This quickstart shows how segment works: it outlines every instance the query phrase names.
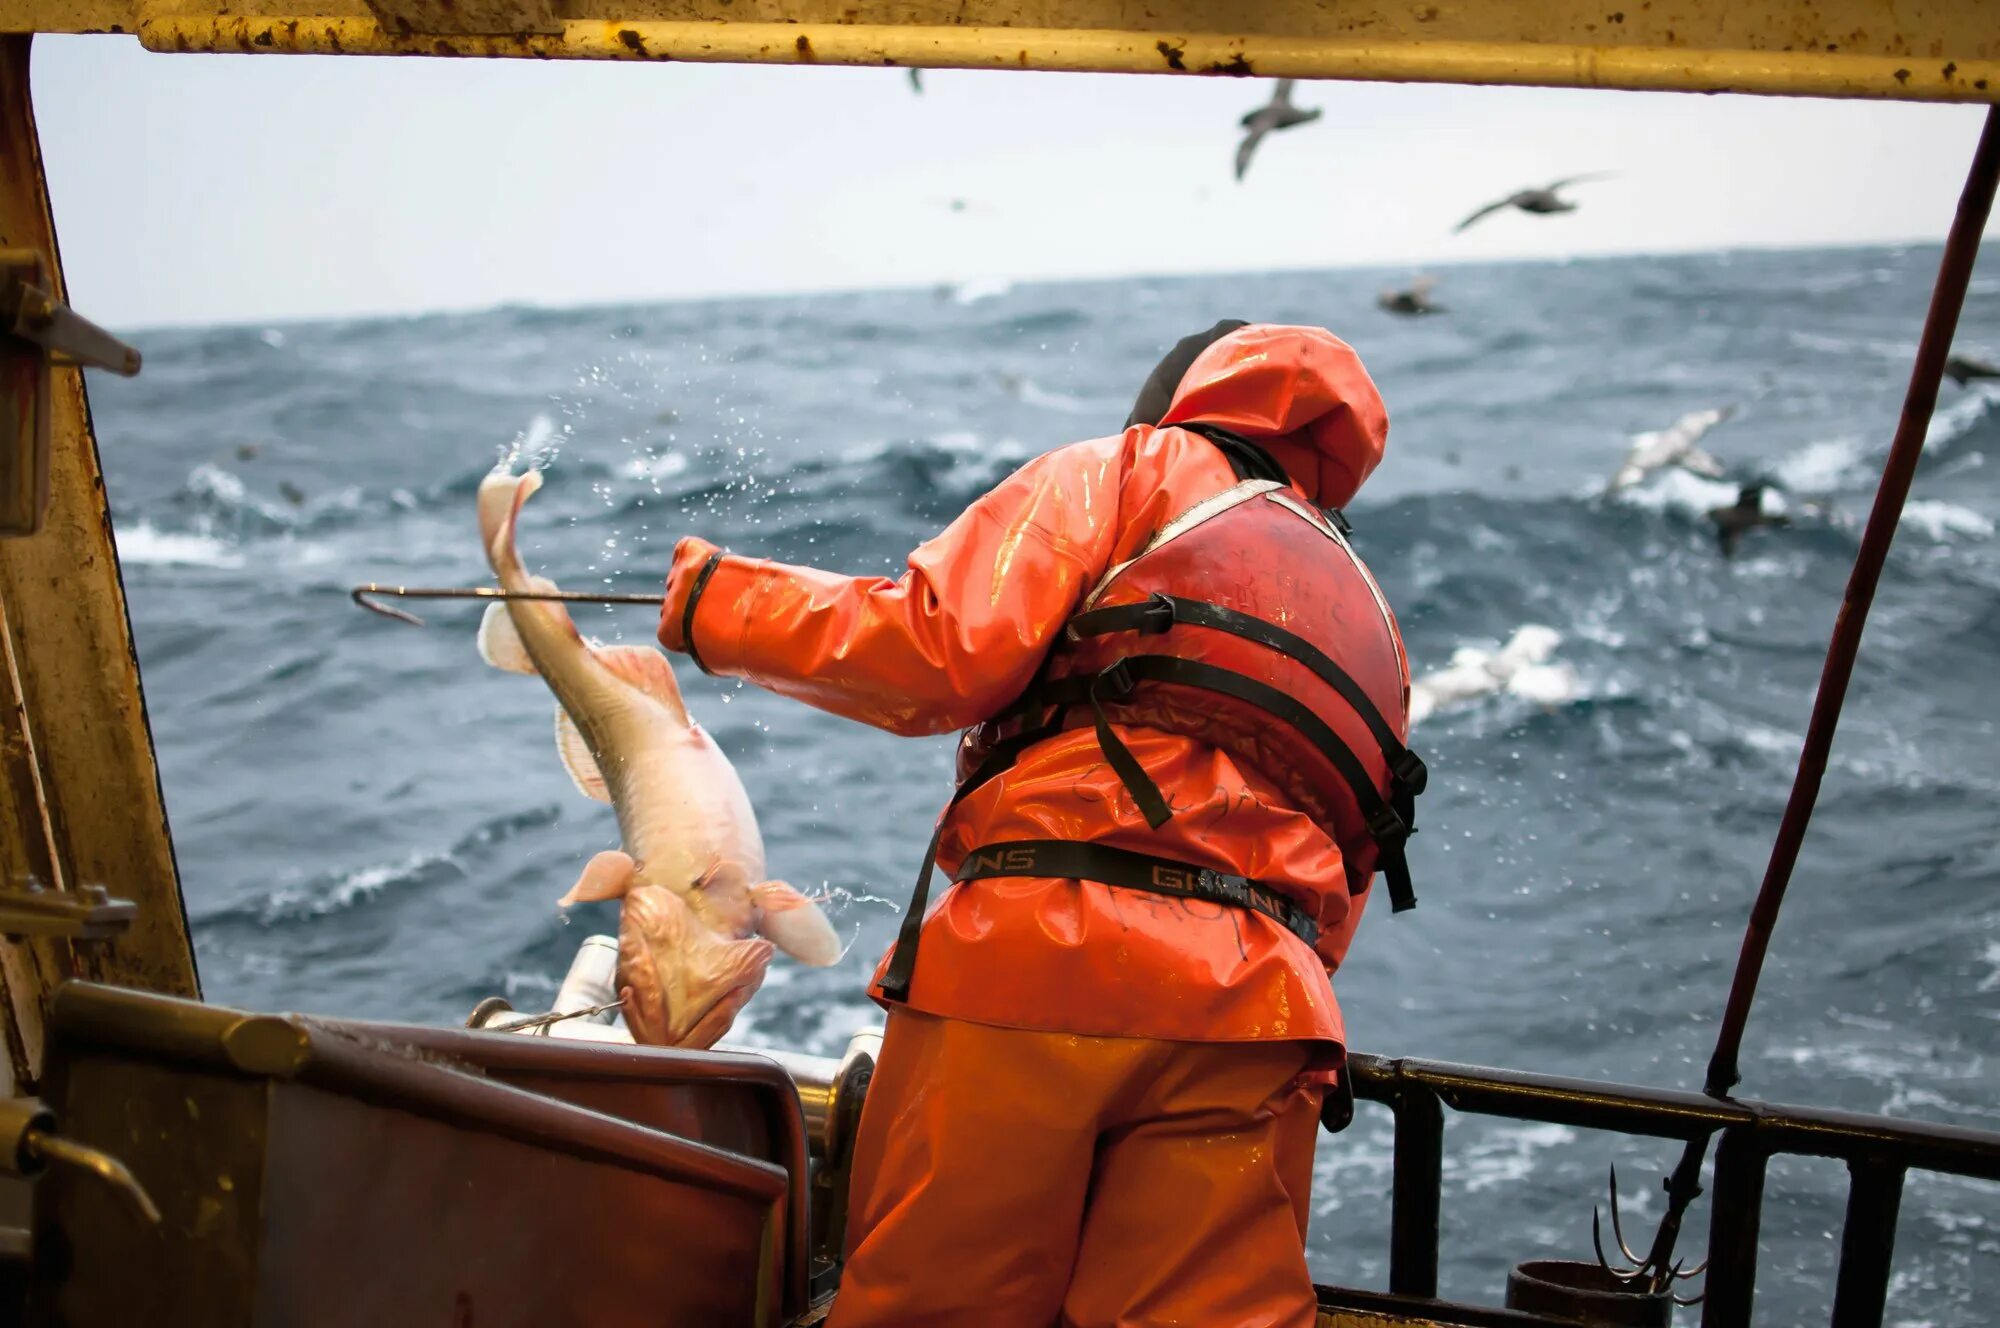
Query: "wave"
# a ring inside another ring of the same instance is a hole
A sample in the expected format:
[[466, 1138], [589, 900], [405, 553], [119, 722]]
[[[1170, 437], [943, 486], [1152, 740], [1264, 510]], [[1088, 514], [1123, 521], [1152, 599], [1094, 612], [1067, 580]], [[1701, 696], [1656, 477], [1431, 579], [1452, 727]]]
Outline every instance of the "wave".
[[204, 929], [246, 924], [259, 930], [288, 925], [310, 925], [335, 914], [351, 912], [381, 898], [471, 876], [474, 862], [484, 851], [527, 830], [544, 827], [558, 820], [558, 808], [547, 806], [490, 818], [460, 837], [446, 850], [417, 850], [399, 859], [315, 875], [290, 885], [276, 887], [257, 897], [194, 918]]
[[184, 532], [160, 531], [143, 519], [137, 522], [114, 526], [114, 539], [121, 563], [148, 566], [195, 566], [230, 569], [242, 567], [244, 555], [229, 544], [213, 536]]

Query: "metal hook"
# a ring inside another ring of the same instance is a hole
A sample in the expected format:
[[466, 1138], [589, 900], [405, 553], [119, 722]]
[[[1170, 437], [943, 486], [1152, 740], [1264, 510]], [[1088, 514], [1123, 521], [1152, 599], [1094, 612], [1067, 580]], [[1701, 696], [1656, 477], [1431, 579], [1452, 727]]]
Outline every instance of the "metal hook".
[[468, 599], [497, 602], [514, 600], [577, 603], [663, 605], [664, 595], [618, 594], [569, 591], [511, 591], [492, 587], [438, 588], [394, 586], [377, 583], [365, 583], [350, 590], [350, 597], [358, 607], [416, 626], [425, 626], [424, 619], [404, 610], [373, 601], [375, 596], [417, 599]]
[[[1615, 1267], [1607, 1257], [1602, 1241], [1601, 1210], [1593, 1206], [1593, 1244], [1600, 1267], [1623, 1287], [1643, 1282], [1649, 1291], [1656, 1294], [1670, 1289], [1675, 1283], [1699, 1276], [1707, 1269], [1709, 1261], [1705, 1260], [1691, 1268], [1684, 1268], [1682, 1260], [1665, 1267], [1665, 1255], [1653, 1254], [1643, 1257], [1631, 1249], [1623, 1235], [1620, 1208], [1620, 1191], [1614, 1163], [1609, 1169], [1609, 1203], [1614, 1240], [1626, 1263], [1623, 1268]], [[1685, 1299], [1675, 1295], [1676, 1303], [1687, 1306], [1699, 1303], [1703, 1296]]]

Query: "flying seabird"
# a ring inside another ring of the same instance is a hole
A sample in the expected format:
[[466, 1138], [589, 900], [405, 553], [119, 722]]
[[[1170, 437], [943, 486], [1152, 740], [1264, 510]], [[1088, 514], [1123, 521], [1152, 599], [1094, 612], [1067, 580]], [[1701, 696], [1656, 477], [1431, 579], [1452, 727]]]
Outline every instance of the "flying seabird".
[[1634, 437], [1625, 460], [1611, 482], [1608, 492], [1614, 492], [1638, 483], [1655, 471], [1673, 465], [1710, 478], [1718, 478], [1724, 473], [1721, 463], [1697, 446], [1707, 432], [1733, 415], [1736, 409], [1733, 404], [1722, 408], [1698, 411], [1686, 414], [1665, 430], [1642, 433]]
[[1947, 357], [1943, 372], [1961, 387], [1973, 379], [2000, 379], [2000, 367], [1971, 356], [1954, 353]]
[[1417, 316], [1447, 312], [1446, 307], [1432, 302], [1428, 294], [1437, 282], [1433, 277], [1419, 275], [1404, 289], [1384, 288], [1378, 296], [1377, 305], [1385, 311], [1406, 316]]
[[1494, 212], [1511, 206], [1530, 213], [1545, 214], [1573, 211], [1578, 206], [1559, 197], [1557, 191], [1569, 185], [1591, 180], [1609, 178], [1609, 173], [1594, 173], [1561, 179], [1544, 188], [1522, 190], [1509, 197], [1482, 207], [1467, 217], [1454, 229], [1454, 233], [1461, 232], [1482, 218]]
[[1271, 100], [1265, 105], [1244, 116], [1240, 122], [1247, 131], [1235, 157], [1235, 178], [1239, 181], [1243, 178], [1257, 145], [1266, 134], [1315, 120], [1323, 114], [1320, 108], [1300, 109], [1293, 106], [1291, 96], [1294, 80], [1282, 79], [1277, 81]]
[[1746, 532], [1760, 526], [1790, 526], [1790, 518], [1780, 512], [1764, 512], [1763, 495], [1769, 486], [1761, 481], [1741, 486], [1735, 505], [1710, 510], [1707, 514], [1716, 527], [1720, 548], [1724, 557], [1732, 557], [1739, 541]]

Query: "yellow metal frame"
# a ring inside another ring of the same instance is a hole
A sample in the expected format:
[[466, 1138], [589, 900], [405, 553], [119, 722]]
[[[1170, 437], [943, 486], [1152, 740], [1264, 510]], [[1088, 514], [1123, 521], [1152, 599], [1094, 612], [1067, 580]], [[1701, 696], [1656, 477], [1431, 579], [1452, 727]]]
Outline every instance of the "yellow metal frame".
[[1992, 0], [1267, 0], [1225, 5], [1208, 0], [676, 0], [317, 0], [12, 0], [0, 15], [0, 31], [131, 32], [153, 51], [462, 56], [1029, 69], [1506, 84], [1980, 102], [2000, 101], [2000, 27]]
[[[9, 1053], [4, 1068], [18, 1091], [32, 1090], [40, 1066], [42, 1013], [52, 984], [71, 975], [190, 997], [198, 991], [92, 426], [79, 370], [56, 367], [49, 399], [53, 448], [48, 519], [37, 535], [0, 540], [0, 888], [74, 889], [95, 884], [141, 905], [131, 931], [111, 941], [0, 941], [0, 1014]], [[28, 38], [0, 35], [0, 245], [42, 253], [56, 294], [64, 292], [54, 230], [28, 94]]]

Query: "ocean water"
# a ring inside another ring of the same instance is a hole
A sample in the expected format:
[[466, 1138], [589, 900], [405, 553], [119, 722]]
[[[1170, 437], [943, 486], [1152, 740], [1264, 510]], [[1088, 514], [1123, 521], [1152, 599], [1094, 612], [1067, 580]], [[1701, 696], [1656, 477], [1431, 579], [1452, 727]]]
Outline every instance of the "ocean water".
[[[948, 289], [139, 333], [146, 373], [91, 385], [129, 597], [205, 992], [222, 1004], [459, 1023], [482, 996], [542, 1009], [581, 937], [616, 928], [612, 905], [561, 918], [553, 903], [589, 854], [616, 841], [610, 811], [577, 795], [555, 758], [546, 689], [480, 665], [474, 606], [428, 605], [425, 630], [357, 612], [345, 596], [356, 581], [465, 586], [483, 581], [472, 494], [497, 455], [520, 446], [549, 470], [523, 534], [529, 561], [570, 588], [652, 592], [680, 534], [852, 573], [884, 572], [1008, 470], [1053, 445], [1113, 431], [1161, 348], [1221, 315], [1328, 325], [1360, 349], [1392, 408], [1390, 457], [1349, 514], [1400, 617], [1419, 675], [1532, 622], [1555, 628], [1578, 687], [1560, 704], [1502, 694], [1431, 716], [1416, 737], [1435, 774], [1412, 851], [1423, 907], [1366, 920], [1338, 986], [1359, 1049], [1697, 1088], [1747, 913], [1785, 797], [1838, 598], [1895, 419], [1938, 254], [1919, 247], [1453, 267], [1437, 292], [1449, 315], [1401, 321], [1372, 306], [1389, 273], [1333, 272]], [[1990, 681], [2000, 644], [2000, 392], [1946, 385], [1746, 1044], [1744, 1094], [2000, 1129], [2000, 775]], [[949, 740], [898, 740], [682, 667], [691, 707], [733, 758], [756, 802], [775, 874], [830, 894], [848, 956], [826, 972], [777, 963], [735, 1037], [826, 1053], [881, 1016], [863, 997], [948, 784]], [[1589, 1258], [1591, 1210], [1615, 1161], [1637, 1229], [1649, 1231], [1670, 1146], [1465, 1117], [1447, 1127], [1443, 1290], [1497, 1303], [1510, 1262], [1539, 1254]], [[1973, 1292], [2000, 1270], [2000, 1189], [1917, 1174], [1904, 1199], [1890, 1323], [1983, 1323]], [[1767, 1187], [1760, 1322], [1823, 1321], [1838, 1247], [1844, 1172], [1832, 1163], [1779, 1161]], [[1352, 1131], [1321, 1143], [1312, 1254], [1324, 1280], [1386, 1283], [1389, 1118], [1365, 1105]], [[1730, 402], [1738, 413], [1708, 438], [1728, 481], [1672, 473], [1610, 499], [1602, 492], [1633, 434]], [[1794, 521], [1721, 558], [1703, 514], [1751, 476], [1774, 480]], [[1989, 261], [1968, 301], [1959, 346], [2000, 359], [2000, 280]], [[648, 640], [650, 613], [628, 607], [578, 614], [605, 639]]]

